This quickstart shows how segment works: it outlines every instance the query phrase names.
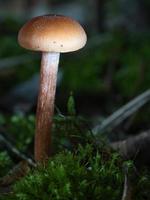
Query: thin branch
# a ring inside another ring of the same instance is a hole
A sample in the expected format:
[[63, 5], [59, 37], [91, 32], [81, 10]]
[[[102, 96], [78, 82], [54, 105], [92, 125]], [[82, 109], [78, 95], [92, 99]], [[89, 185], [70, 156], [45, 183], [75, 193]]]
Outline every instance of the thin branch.
[[122, 197], [122, 200], [131, 200], [132, 199], [131, 186], [130, 181], [128, 175], [129, 174], [125, 174], [124, 185]]
[[135, 136], [129, 137], [128, 139], [116, 142], [111, 143], [110, 146], [114, 149], [119, 151], [121, 155], [127, 159], [137, 159], [138, 155], [140, 155], [140, 160], [142, 157], [143, 162], [145, 161], [146, 163], [149, 162], [149, 155], [148, 155], [150, 143], [150, 130], [145, 132], [144, 132]]
[[98, 126], [94, 127], [92, 131], [93, 131], [94, 135], [95, 135], [99, 134], [108, 130], [111, 130], [120, 124], [127, 118], [134, 113], [145, 104], [149, 101], [150, 101], [150, 89], [145, 92], [132, 100], [128, 103], [115, 112], [106, 119], [103, 121], [101, 125], [96, 125]]
[[4, 144], [9, 152], [13, 154], [13, 155], [21, 160], [23, 160], [27, 162], [30, 166], [36, 166], [33, 160], [25, 155], [25, 154], [22, 153], [15, 147], [1, 134], [0, 135], [0, 143]]
[[9, 185], [11, 185], [26, 175], [30, 170], [29, 162], [28, 164], [26, 161], [22, 161], [20, 162], [11, 169], [6, 175], [1, 178], [0, 179], [0, 187], [3, 187], [4, 191], [2, 190], [0, 193], [5, 193], [5, 188], [8, 188]]
[[124, 184], [123, 195], [122, 196], [122, 200], [126, 200], [127, 192], [128, 188], [128, 184], [126, 183], [128, 183], [127, 178], [128, 178], [126, 174], [125, 175]]

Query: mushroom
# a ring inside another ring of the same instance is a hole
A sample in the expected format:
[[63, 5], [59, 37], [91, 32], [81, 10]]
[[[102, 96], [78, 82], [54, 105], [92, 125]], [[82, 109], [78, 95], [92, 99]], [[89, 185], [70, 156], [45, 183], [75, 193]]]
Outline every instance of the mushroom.
[[45, 15], [36, 17], [27, 22], [20, 30], [18, 36], [18, 41], [21, 46], [27, 49], [38, 51], [42, 51], [42, 56], [40, 78], [40, 85], [36, 115], [35, 141], [34, 148], [34, 153], [35, 161], [38, 162], [44, 161], [50, 156], [52, 152], [51, 145], [51, 135], [52, 121], [54, 109], [54, 104], [56, 87], [58, 66], [59, 62], [60, 53], [70, 52], [75, 51], [83, 47], [86, 43], [87, 38], [86, 34], [84, 30], [78, 22], [74, 20], [69, 17], [57, 15]]

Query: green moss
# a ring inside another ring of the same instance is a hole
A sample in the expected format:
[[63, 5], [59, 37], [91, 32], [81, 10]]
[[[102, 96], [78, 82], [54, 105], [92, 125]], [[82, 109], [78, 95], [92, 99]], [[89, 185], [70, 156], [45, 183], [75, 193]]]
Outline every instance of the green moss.
[[138, 179], [137, 176], [134, 181], [134, 186], [133, 195], [135, 198], [135, 200], [148, 200], [150, 196], [150, 172], [147, 170], [143, 170], [143, 172], [139, 174], [139, 175]]
[[[123, 191], [124, 177], [124, 167], [128, 169], [129, 173], [133, 175], [133, 163], [130, 161], [125, 163], [118, 154], [103, 144], [101, 145], [96, 144], [94, 138], [86, 125], [86, 120], [80, 117], [74, 116], [64, 116], [60, 114], [54, 118], [53, 132], [54, 152], [57, 153], [54, 157], [49, 160], [47, 165], [40, 165], [20, 181], [16, 183], [13, 189], [13, 195], [0, 197], [1, 200], [27, 200], [31, 199], [46, 200], [53, 199], [68, 200], [72, 199], [76, 200], [85, 199], [101, 199], [120, 200]], [[2, 115], [1, 117], [0, 124], [5, 124], [9, 120], [9, 129], [16, 139], [17, 143], [17, 147], [23, 150], [29, 145], [33, 138], [34, 132], [34, 117], [32, 116], [27, 117], [19, 116], [14, 116], [9, 119], [5, 119]], [[132, 194], [135, 200], [143, 200], [149, 197], [150, 179], [149, 172], [142, 172], [144, 173], [132, 181], [134, 187], [133, 194]], [[3, 152], [0, 156], [0, 170], [3, 176], [11, 167], [11, 162], [6, 152]], [[64, 148], [69, 149], [71, 150], [64, 150]], [[19, 129], [21, 134], [18, 134]]]
[[27, 147], [31, 142], [33, 140], [34, 132], [35, 117], [33, 115], [25, 116], [19, 115], [16, 115], [12, 116], [6, 120], [7, 131], [12, 134], [12, 135], [15, 139], [16, 144], [15, 144], [18, 149], [22, 151], [25, 151]]
[[12, 166], [13, 164], [13, 163], [10, 157], [6, 151], [2, 151], [1, 153], [0, 151], [0, 177], [4, 176], [9, 170]]
[[71, 150], [76, 148], [78, 144], [84, 144], [84, 145], [90, 141], [91, 143], [94, 138], [88, 126], [88, 121], [79, 116], [64, 116], [58, 115], [54, 117], [53, 132], [53, 146], [54, 152], [59, 152], [63, 150], [64, 148], [69, 149]]
[[47, 200], [51, 199], [56, 200], [66, 200], [72, 199], [76, 200], [85, 199], [93, 199], [97, 200], [101, 199], [120, 200], [121, 195], [122, 191], [123, 181], [123, 177], [122, 168], [119, 162], [120, 159], [117, 153], [112, 154], [107, 157], [97, 151], [90, 145], [86, 145], [86, 147], [79, 146], [78, 150], [74, 154], [68, 151], [60, 153], [50, 160], [46, 166], [40, 166], [34, 171], [30, 173], [24, 178], [15, 185], [13, 191], [14, 193], [13, 198], [17, 200], [30, 200], [34, 199], [43, 200]]

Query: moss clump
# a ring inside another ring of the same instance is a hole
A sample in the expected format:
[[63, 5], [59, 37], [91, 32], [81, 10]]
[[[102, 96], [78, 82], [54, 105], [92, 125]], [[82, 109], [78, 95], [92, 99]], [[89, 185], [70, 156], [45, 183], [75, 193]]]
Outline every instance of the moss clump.
[[13, 195], [9, 196], [8, 200], [12, 199], [19, 200], [30, 200], [34, 199], [43, 200], [47, 200], [51, 199], [56, 200], [68, 200], [72, 199], [77, 200], [84, 199], [107, 200], [105, 199], [114, 200], [120, 200], [122, 192], [123, 180], [122, 166], [118, 154], [114, 153], [109, 155], [100, 153], [94, 149], [91, 145], [87, 145], [84, 148], [79, 146], [78, 150], [74, 153], [67, 151], [60, 153], [50, 160], [46, 166], [39, 166], [35, 171], [31, 172], [24, 178], [15, 185], [13, 191]]
[[4, 176], [9, 170], [12, 166], [13, 164], [13, 163], [10, 157], [6, 151], [2, 151], [1, 153], [0, 151], [0, 177]]
[[150, 194], [150, 173], [148, 169], [147, 170], [143, 170], [143, 172], [138, 175], [140, 176], [133, 181], [134, 184], [133, 195], [135, 198], [135, 200], [149, 200]]
[[6, 125], [6, 128], [9, 133], [11, 133], [14, 138], [16, 138], [16, 142], [15, 144], [18, 149], [22, 151], [25, 151], [29, 144], [32, 142], [34, 134], [34, 130], [35, 118], [33, 115], [26, 116], [18, 115], [14, 115], [7, 119], [5, 119], [4, 125]]

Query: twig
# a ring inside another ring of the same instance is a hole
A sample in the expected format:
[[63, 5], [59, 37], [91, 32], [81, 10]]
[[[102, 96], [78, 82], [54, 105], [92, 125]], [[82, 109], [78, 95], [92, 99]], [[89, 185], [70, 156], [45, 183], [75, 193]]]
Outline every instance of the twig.
[[30, 170], [29, 162], [28, 164], [26, 161], [22, 161], [20, 162], [11, 169], [6, 175], [1, 178], [0, 179], [0, 186], [3, 187], [8, 187], [8, 186], [13, 184], [14, 183], [18, 180], [25, 176]]
[[150, 165], [149, 156], [150, 137], [150, 130], [145, 132], [144, 132], [135, 136], [133, 136], [125, 140], [120, 141], [111, 143], [110, 146], [114, 149], [120, 152], [121, 155], [126, 159], [131, 159], [136, 160], [136, 163], [140, 165], [141, 165], [141, 161], [142, 159], [142, 164]]
[[22, 160], [26, 161], [30, 166], [34, 166], [35, 167], [36, 166], [34, 162], [31, 158], [28, 157], [24, 154], [17, 150], [17, 148], [16, 148], [8, 141], [6, 139], [1, 133], [0, 135], [0, 142], [4, 144], [8, 150], [10, 152], [15, 156]]
[[128, 188], [128, 184], [126, 183], [128, 183], [127, 178], [128, 178], [126, 174], [125, 173], [124, 186], [123, 191], [122, 200], [126, 200], [127, 192]]
[[134, 113], [141, 107], [149, 101], [150, 101], [150, 89], [148, 90], [142, 94], [135, 98], [125, 105], [111, 115], [105, 120], [103, 121], [101, 125], [96, 125], [98, 126], [94, 127], [92, 131], [93, 131], [94, 135], [96, 135], [108, 130], [111, 130], [117, 126], [128, 117]]
[[122, 200], [130, 200], [132, 199], [131, 195], [132, 197], [131, 189], [131, 185], [129, 179], [128, 174], [125, 174], [124, 185], [122, 197]]

